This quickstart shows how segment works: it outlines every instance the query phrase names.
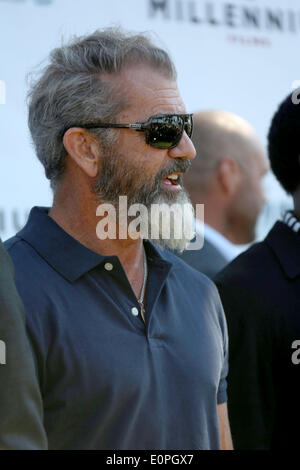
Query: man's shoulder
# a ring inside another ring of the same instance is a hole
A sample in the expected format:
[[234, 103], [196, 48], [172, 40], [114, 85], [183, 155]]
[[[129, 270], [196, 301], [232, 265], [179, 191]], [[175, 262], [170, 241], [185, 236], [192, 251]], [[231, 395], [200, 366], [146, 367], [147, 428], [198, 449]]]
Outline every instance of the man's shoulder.
[[[227, 314], [231, 315], [235, 308], [246, 315], [251, 311], [251, 315], [255, 317], [263, 312], [269, 317], [278, 313], [280, 316], [283, 311], [296, 309], [299, 301], [299, 275], [300, 271], [299, 256], [295, 256], [296, 252], [300, 253], [300, 246], [297, 234], [281, 222], [276, 222], [264, 240], [255, 244], [239, 256], [224, 269], [213, 278], [218, 289]], [[242, 302], [243, 309], [239, 309]], [[288, 304], [285, 299], [289, 298]]]
[[38, 262], [40, 258], [37, 253], [31, 245], [17, 234], [10, 238], [3, 243], [5, 249], [13, 261], [16, 270], [22, 269], [23, 267], [27, 270], [29, 262], [32, 265]]
[[181, 296], [188, 295], [191, 300], [196, 302], [200, 305], [208, 307], [210, 311], [217, 309], [219, 315], [220, 305], [220, 300], [218, 291], [213, 281], [204, 274], [195, 269], [182, 260], [175, 254], [166, 250], [162, 252], [164, 259], [172, 264], [172, 269], [169, 278], [169, 282], [175, 295]]
[[6, 252], [9, 256], [13, 263], [14, 267], [14, 271], [16, 271], [16, 266], [18, 270], [18, 268], [23, 265], [24, 255], [26, 251], [26, 247], [24, 241], [16, 235], [6, 240], [3, 244], [3, 246]]
[[164, 258], [172, 264], [172, 270], [169, 279], [173, 293], [181, 298], [188, 297], [188, 301], [196, 308], [192, 309], [193, 311], [207, 315], [216, 322], [221, 329], [223, 335], [226, 335], [226, 331], [225, 318], [218, 290], [213, 281], [204, 274], [195, 269], [182, 260], [175, 254], [166, 250], [163, 253]]
[[204, 274], [200, 272], [187, 263], [180, 257], [178, 255], [167, 250], [163, 250], [163, 257], [173, 265], [173, 273], [181, 279], [194, 280], [194, 282], [198, 282], [204, 286], [208, 287], [213, 286], [213, 282]]
[[203, 273], [210, 278], [214, 277], [213, 276], [227, 265], [227, 260], [219, 250], [209, 240], [205, 240], [203, 247], [201, 249], [193, 250], [187, 250], [177, 255], [184, 261], [195, 269]]
[[271, 253], [266, 240], [262, 241], [254, 244], [249, 248], [243, 252], [239, 255], [214, 277], [214, 281], [225, 281], [230, 278], [231, 279], [235, 278], [240, 280], [249, 278], [257, 274], [261, 269], [263, 260], [265, 264], [265, 262], [272, 259]]
[[249, 248], [238, 256], [213, 278], [215, 283], [220, 284], [229, 282], [232, 284], [233, 282], [240, 283], [251, 281], [255, 284], [265, 283], [269, 276], [273, 276], [275, 277], [282, 276], [282, 272], [278, 257], [274, 249], [274, 241], [286, 238], [287, 233], [290, 229], [281, 222], [277, 221], [273, 226], [263, 241], [255, 243]]
[[22, 239], [16, 234], [16, 235], [6, 240], [3, 244], [7, 252], [14, 252], [16, 248], [17, 250], [19, 247], [15, 246], [18, 245], [21, 241], [22, 243]]
[[29, 305], [30, 309], [41, 303], [48, 298], [49, 275], [50, 267], [41, 257], [37, 251], [26, 241], [21, 238], [18, 234], [4, 242], [4, 246], [13, 263], [15, 278], [15, 284], [25, 306]]
[[[251, 282], [252, 285], [265, 287], [269, 284], [283, 278], [282, 263], [279, 256], [280, 251], [284, 257], [288, 257], [287, 247], [293, 252], [293, 248], [289, 243], [290, 229], [284, 223], [277, 221], [263, 241], [256, 243], [237, 257], [219, 273], [214, 277], [214, 281], [219, 285], [223, 285], [227, 284], [234, 285], [242, 285]], [[277, 246], [279, 242], [280, 250]]]
[[[278, 312], [278, 303], [274, 298], [274, 285], [278, 285], [281, 281], [282, 275], [275, 257], [265, 238], [263, 241], [256, 243], [242, 253], [213, 278], [220, 295], [221, 299], [226, 315], [229, 331], [234, 341], [241, 331], [246, 331], [249, 324], [253, 325], [253, 329], [259, 329], [265, 331], [265, 325], [272, 318], [274, 319]], [[276, 287], [277, 291], [281, 291]]]

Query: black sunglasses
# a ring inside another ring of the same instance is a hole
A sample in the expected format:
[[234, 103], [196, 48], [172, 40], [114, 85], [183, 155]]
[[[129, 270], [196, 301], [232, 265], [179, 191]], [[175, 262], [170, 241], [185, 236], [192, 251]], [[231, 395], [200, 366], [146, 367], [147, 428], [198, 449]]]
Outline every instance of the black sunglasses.
[[163, 149], [170, 149], [176, 147], [181, 139], [184, 131], [185, 131], [189, 138], [192, 136], [193, 124], [193, 114], [162, 114], [160, 115], [151, 116], [146, 122], [136, 122], [135, 124], [115, 123], [89, 123], [82, 125], [73, 125], [68, 127], [63, 134], [71, 127], [82, 127], [86, 129], [101, 128], [127, 128], [142, 132], [145, 132], [146, 138], [146, 143], [153, 147]]

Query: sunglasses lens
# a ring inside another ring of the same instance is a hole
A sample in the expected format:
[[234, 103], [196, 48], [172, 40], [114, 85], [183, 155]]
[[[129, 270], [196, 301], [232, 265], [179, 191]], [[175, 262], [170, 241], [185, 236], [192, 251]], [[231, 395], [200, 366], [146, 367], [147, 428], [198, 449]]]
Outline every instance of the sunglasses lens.
[[191, 138], [192, 134], [193, 126], [193, 122], [192, 117], [191, 115], [187, 115], [184, 119], [184, 129], [189, 138]]
[[192, 131], [192, 119], [190, 115], [185, 116], [177, 115], [165, 115], [163, 116], [158, 116], [151, 118], [151, 124], [148, 135], [148, 142], [151, 146], [159, 148], [171, 148], [176, 146], [180, 140], [182, 136], [184, 129], [190, 138]]
[[163, 148], [170, 148], [174, 146], [180, 140], [183, 130], [183, 125], [182, 120], [180, 116], [172, 115], [164, 115], [166, 116], [156, 117], [152, 118], [148, 138], [148, 143], [154, 147]]

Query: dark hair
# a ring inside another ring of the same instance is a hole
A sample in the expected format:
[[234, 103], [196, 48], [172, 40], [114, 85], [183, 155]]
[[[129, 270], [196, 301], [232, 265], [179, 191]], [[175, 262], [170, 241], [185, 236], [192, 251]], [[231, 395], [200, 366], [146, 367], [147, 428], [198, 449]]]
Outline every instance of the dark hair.
[[293, 194], [299, 186], [300, 182], [300, 162], [299, 158], [300, 154], [300, 103], [297, 97], [296, 90], [293, 93], [289, 94], [285, 100], [280, 104], [272, 120], [268, 135], [268, 152], [272, 170], [279, 182], [282, 186], [289, 194]]

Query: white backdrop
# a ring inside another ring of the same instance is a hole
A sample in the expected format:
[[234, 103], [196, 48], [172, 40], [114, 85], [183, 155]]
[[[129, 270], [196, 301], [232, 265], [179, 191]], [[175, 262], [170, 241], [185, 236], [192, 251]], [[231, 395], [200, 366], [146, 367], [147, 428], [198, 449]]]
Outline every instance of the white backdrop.
[[[153, 31], [162, 45], [171, 53], [177, 67], [181, 92], [189, 112], [205, 109], [224, 109], [240, 114], [254, 126], [265, 144], [271, 117], [279, 102], [291, 91], [293, 82], [300, 79], [299, 62], [298, 58], [300, 41], [300, 0], [193, 0], [0, 0], [0, 221], [0, 235], [3, 240], [15, 233], [25, 222], [28, 212], [33, 205], [51, 205], [52, 196], [41, 166], [34, 154], [27, 127], [26, 94], [27, 90], [26, 75], [48, 57], [49, 51], [74, 34], [84, 34], [105, 26], [118, 25], [133, 31]], [[266, 181], [269, 204], [259, 226], [259, 234], [261, 238], [280, 211], [290, 202], [271, 176]]]

